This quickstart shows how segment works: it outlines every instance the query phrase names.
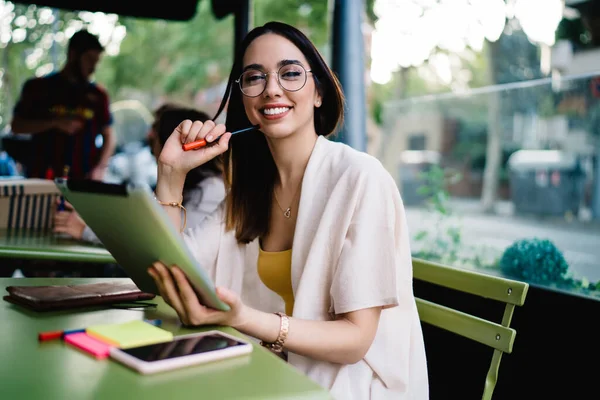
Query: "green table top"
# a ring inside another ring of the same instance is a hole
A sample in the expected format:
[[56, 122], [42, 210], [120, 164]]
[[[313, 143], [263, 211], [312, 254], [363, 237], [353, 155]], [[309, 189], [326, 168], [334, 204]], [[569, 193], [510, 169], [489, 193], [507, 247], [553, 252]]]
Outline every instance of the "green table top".
[[[179, 335], [216, 328], [212, 327], [190, 330], [180, 326], [176, 313], [159, 298], [154, 300], [159, 306], [154, 310], [91, 309], [38, 313], [1, 301], [0, 309], [0, 399], [125, 399], [129, 400], [138, 399], [219, 399], [331, 399], [329, 393], [290, 365], [257, 344], [248, 356], [144, 376], [110, 359], [98, 360], [60, 341], [38, 342], [37, 333], [44, 331], [84, 328], [93, 324], [113, 322], [123, 322], [141, 319], [161, 319], [163, 323], [161, 327]], [[91, 283], [129, 278], [2, 278], [0, 282], [0, 290], [4, 296], [6, 287], [12, 285], [54, 285]], [[243, 337], [240, 333], [230, 328], [218, 327], [223, 331]]]
[[82, 262], [101, 263], [114, 263], [115, 260], [107, 250], [101, 246], [75, 240], [56, 237], [52, 232], [32, 231], [20, 230], [14, 231], [0, 230], [0, 258], [27, 259]]

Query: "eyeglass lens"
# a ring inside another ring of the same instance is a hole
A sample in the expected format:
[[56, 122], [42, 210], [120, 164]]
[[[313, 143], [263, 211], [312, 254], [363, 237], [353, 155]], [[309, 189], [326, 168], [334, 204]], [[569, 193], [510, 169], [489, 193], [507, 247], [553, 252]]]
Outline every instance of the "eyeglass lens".
[[[278, 71], [277, 77], [280, 87], [285, 90], [291, 92], [300, 90], [305, 85], [307, 77], [306, 71], [301, 65], [293, 64], [283, 65]], [[267, 81], [267, 74], [259, 70], [251, 69], [244, 72], [239, 80], [240, 88], [245, 95], [252, 97], [262, 94], [266, 87]]]

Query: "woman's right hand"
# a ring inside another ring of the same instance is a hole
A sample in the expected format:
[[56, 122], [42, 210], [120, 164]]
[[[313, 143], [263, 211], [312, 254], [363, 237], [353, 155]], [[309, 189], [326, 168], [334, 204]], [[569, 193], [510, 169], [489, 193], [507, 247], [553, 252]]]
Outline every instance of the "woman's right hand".
[[[226, 131], [225, 125], [221, 124], [216, 124], [210, 120], [203, 123], [199, 121], [184, 120], [175, 129], [167, 140], [159, 156], [158, 162], [162, 170], [166, 169], [173, 173], [184, 176], [191, 170], [209, 161], [227, 150], [231, 133]], [[183, 144], [190, 143], [204, 138], [209, 144], [199, 149], [185, 151], [182, 149]], [[218, 136], [222, 136], [217, 143], [211, 144]]]

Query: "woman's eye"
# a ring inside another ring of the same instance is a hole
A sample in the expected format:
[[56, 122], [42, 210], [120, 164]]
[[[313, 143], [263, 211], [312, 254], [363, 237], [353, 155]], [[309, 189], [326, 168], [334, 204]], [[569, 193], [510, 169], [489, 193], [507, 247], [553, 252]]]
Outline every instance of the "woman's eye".
[[301, 76], [301, 72], [297, 71], [287, 71], [281, 75], [282, 78], [288, 80], [294, 80]]
[[250, 84], [255, 84], [260, 82], [264, 80], [265, 79], [264, 75], [260, 74], [251, 74], [253, 75], [248, 75], [244, 78], [244, 82]]

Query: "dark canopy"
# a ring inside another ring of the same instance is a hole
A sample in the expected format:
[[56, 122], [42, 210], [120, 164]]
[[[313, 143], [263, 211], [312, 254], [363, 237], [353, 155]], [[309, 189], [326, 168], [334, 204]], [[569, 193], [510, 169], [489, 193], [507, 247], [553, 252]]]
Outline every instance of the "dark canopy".
[[[111, 13], [132, 17], [184, 21], [192, 19], [196, 13], [197, 8], [199, 1], [210, 1], [208, 0], [172, 0], [167, 3], [155, 2], [136, 2], [123, 0], [14, 0], [15, 3], [28, 4], [77, 11], [85, 11]], [[210, 0], [212, 5], [213, 14], [220, 19], [235, 11], [243, 1], [233, 0]]]

